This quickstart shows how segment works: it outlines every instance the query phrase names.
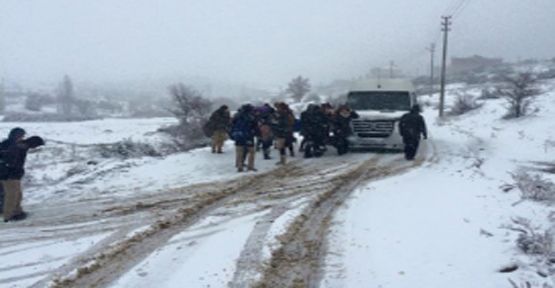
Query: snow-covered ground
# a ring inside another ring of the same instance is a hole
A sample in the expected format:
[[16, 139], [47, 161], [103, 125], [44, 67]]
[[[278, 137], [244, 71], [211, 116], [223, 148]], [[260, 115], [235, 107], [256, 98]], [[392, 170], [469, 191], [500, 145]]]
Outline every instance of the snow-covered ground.
[[[543, 86], [545, 92], [533, 104], [539, 111], [523, 119], [503, 120], [505, 103], [502, 99], [485, 101], [483, 108], [443, 121], [436, 120], [437, 110], [426, 110], [425, 115], [438, 159], [430, 164], [400, 176], [371, 183], [356, 190], [349, 201], [336, 217], [328, 256], [324, 287], [444, 287], [510, 287], [509, 278], [516, 283], [529, 282], [537, 288], [545, 283], [553, 286], [553, 268], [547, 265], [552, 256], [527, 257], [515, 247], [518, 233], [506, 228], [518, 217], [526, 217], [545, 231], [553, 228], [548, 219], [552, 210], [549, 206], [526, 201], [521, 203], [518, 188], [506, 193], [500, 187], [515, 182], [510, 175], [521, 169], [540, 175], [538, 162], [555, 162], [555, 80]], [[520, 267], [516, 272], [504, 274], [497, 271], [515, 264]], [[543, 177], [554, 180], [554, 175], [543, 173]], [[542, 277], [537, 272], [552, 275]]]
[[[138, 142], [157, 143], [164, 140], [156, 131], [159, 127], [175, 123], [170, 119], [132, 120], [119, 119], [73, 123], [0, 123], [0, 133], [5, 133], [14, 126], [22, 126], [31, 135], [44, 135], [52, 145], [30, 155], [28, 173], [31, 179], [24, 193], [24, 206], [31, 214], [31, 218], [23, 222], [0, 225], [0, 277], [0, 287], [46, 286], [53, 279], [69, 279], [82, 272], [79, 268], [90, 264], [107, 245], [113, 248], [122, 242], [157, 226], [158, 220], [178, 212], [197, 191], [194, 185], [216, 186], [225, 181], [245, 179], [244, 195], [230, 199], [189, 226], [176, 226], [156, 246], [141, 250], [145, 255], [129, 263], [124, 272], [108, 283], [112, 287], [242, 287], [260, 279], [274, 251], [278, 250], [284, 241], [282, 236], [322, 192], [339, 182], [335, 177], [366, 161], [375, 161], [376, 167], [406, 164], [399, 154], [350, 154], [342, 158], [329, 153], [321, 159], [293, 159], [289, 169], [276, 170], [275, 161], [264, 161], [257, 155], [257, 173], [235, 173], [232, 143], [227, 143], [224, 155], [213, 154], [206, 148], [160, 157], [103, 158], [94, 151], [99, 143], [109, 144], [128, 139]], [[515, 245], [519, 232], [508, 228], [518, 216], [527, 218], [542, 231], [553, 228], [549, 218], [552, 208], [544, 203], [521, 201], [519, 189], [505, 189], [514, 182], [511, 173], [524, 170], [555, 181], [554, 175], [540, 172], [539, 162], [555, 162], [555, 80], [543, 84], [544, 93], [533, 102], [537, 110], [531, 116], [514, 120], [501, 120], [505, 112], [503, 100], [486, 100], [481, 108], [460, 116], [438, 120], [434, 108], [427, 108], [424, 113], [430, 132], [425, 160], [420, 166], [358, 185], [333, 216], [327, 237], [321, 284], [326, 287], [511, 287], [508, 279], [520, 284], [528, 281], [536, 287], [546, 284], [553, 285], [553, 271], [544, 255], [526, 255]], [[69, 217], [77, 213], [63, 209], [92, 209], [102, 215], [118, 203], [127, 205], [120, 216], [94, 217], [75, 223], [49, 223], [33, 219], [33, 215], [45, 215], [49, 207]], [[162, 203], [172, 195], [171, 203], [149, 212], [147, 202], [138, 204], [136, 199], [158, 200]], [[455, 90], [465, 90], [464, 85], [451, 86], [448, 103], [452, 103]], [[517, 265], [518, 269], [511, 273], [499, 273], [500, 269]], [[286, 186], [276, 186], [280, 178], [289, 179]], [[137, 217], [130, 213], [128, 207], [137, 207]], [[481, 89], [473, 87], [470, 92], [477, 95]], [[180, 193], [182, 187], [193, 187]], [[426, 101], [434, 104], [434, 97]], [[61, 160], [50, 160], [57, 155]]]

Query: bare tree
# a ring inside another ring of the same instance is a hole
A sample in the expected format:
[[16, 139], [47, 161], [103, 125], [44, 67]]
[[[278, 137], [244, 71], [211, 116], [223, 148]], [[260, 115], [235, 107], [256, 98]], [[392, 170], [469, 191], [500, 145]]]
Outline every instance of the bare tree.
[[207, 144], [207, 138], [205, 137], [202, 129], [203, 125], [210, 115], [212, 103], [208, 100], [202, 97], [202, 94], [196, 90], [181, 83], [169, 86], [169, 92], [172, 98], [172, 102], [173, 108], [168, 109], [179, 121], [179, 125], [166, 128], [162, 130], [174, 136], [174, 143], [179, 149], [184, 151]]
[[286, 90], [287, 93], [291, 95], [294, 100], [298, 102], [301, 101], [304, 96], [311, 90], [311, 86], [308, 78], [303, 78], [302, 76], [298, 76], [290, 81]]
[[62, 81], [59, 85], [58, 90], [57, 100], [58, 104], [57, 109], [59, 114], [68, 115], [72, 114], [72, 108], [74, 104], [74, 89], [73, 84], [71, 78], [67, 75], [65, 75]]
[[508, 103], [508, 113], [505, 118], [518, 118], [526, 115], [529, 109], [533, 97], [539, 95], [540, 91], [537, 87], [537, 78], [531, 73], [528, 72], [524, 73], [520, 73], [513, 76], [507, 76], [503, 77], [506, 84], [505, 86], [497, 89], [497, 94], [504, 98]]
[[207, 117], [211, 111], [211, 102], [203, 97], [200, 92], [182, 83], [180, 83], [169, 86], [169, 92], [172, 98], [174, 107], [170, 108], [170, 112], [179, 120], [181, 124], [190, 124], [198, 122]]

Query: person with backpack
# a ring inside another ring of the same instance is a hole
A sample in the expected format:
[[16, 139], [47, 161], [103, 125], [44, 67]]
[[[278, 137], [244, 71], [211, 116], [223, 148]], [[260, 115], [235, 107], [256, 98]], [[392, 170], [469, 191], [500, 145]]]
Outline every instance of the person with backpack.
[[270, 106], [271, 105], [267, 103], [262, 106], [258, 107], [255, 112], [258, 123], [259, 136], [257, 134], [257, 151], [259, 151], [261, 146], [263, 154], [264, 159], [267, 160], [271, 159], [270, 152], [274, 139], [274, 136], [272, 132], [272, 124], [274, 120], [275, 109]]
[[28, 150], [34, 148], [44, 145], [44, 140], [38, 136], [34, 136], [24, 140], [25, 134], [25, 130], [19, 127], [11, 130], [7, 139], [0, 143], [0, 177], [4, 192], [4, 203], [3, 214], [4, 222], [22, 220], [26, 218], [27, 214], [23, 210], [21, 206], [22, 194], [21, 180], [25, 173], [24, 167]]
[[326, 145], [325, 141], [328, 136], [329, 128], [328, 118], [323, 111], [318, 105], [310, 104], [307, 108], [301, 115], [301, 126], [302, 124], [301, 132], [304, 137], [304, 143], [301, 143], [304, 153], [304, 158], [318, 157], [322, 156], [326, 150]]
[[276, 110], [275, 117], [272, 127], [272, 131], [276, 138], [276, 148], [280, 154], [280, 161], [275, 164], [279, 165], [286, 165], [286, 154], [287, 144], [288, 138], [292, 132], [292, 125], [290, 119], [289, 107], [284, 103], [275, 103]]
[[417, 152], [419, 145], [420, 140], [422, 135], [424, 139], [427, 139], [427, 130], [424, 118], [420, 114], [421, 110], [419, 105], [414, 105], [409, 113], [404, 114], [401, 118], [399, 124], [399, 128], [400, 134], [403, 139], [404, 146], [405, 160], [413, 160]]
[[220, 108], [213, 112], [209, 119], [208, 124], [212, 133], [212, 153], [216, 153], [220, 154], [223, 153], [223, 146], [226, 139], [231, 121], [231, 118], [228, 106], [223, 104]]
[[347, 138], [352, 134], [351, 123], [352, 119], [356, 119], [360, 117], [356, 112], [351, 110], [347, 105], [341, 105], [334, 114], [333, 118], [333, 131], [334, 137], [333, 141], [334, 145], [337, 149], [338, 155], [342, 155], [346, 154], [349, 150], [349, 143]]
[[234, 140], [236, 148], [236, 167], [238, 172], [244, 172], [244, 160], [247, 159], [247, 167], [248, 171], [257, 171], [254, 166], [255, 154], [255, 136], [258, 128], [253, 106], [250, 104], [244, 104], [234, 116], [232, 122], [232, 126], [230, 134], [230, 138]]
[[294, 113], [289, 106], [285, 103], [283, 103], [284, 107], [284, 108], [287, 112], [287, 131], [286, 144], [285, 142], [286, 147], [289, 151], [289, 153], [291, 157], [295, 157], [294, 145], [297, 141], [296, 137], [294, 136], [296, 120]]
[[0, 214], [3, 214], [4, 196], [4, 194], [3, 185], [0, 185]]

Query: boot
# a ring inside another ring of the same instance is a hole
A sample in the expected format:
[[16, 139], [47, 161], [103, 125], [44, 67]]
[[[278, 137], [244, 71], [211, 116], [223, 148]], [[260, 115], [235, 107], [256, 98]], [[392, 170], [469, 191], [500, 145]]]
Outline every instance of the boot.
[[238, 172], [242, 172], [243, 170], [243, 165], [244, 151], [244, 147], [242, 146], [236, 146], [236, 165], [235, 165], [238, 170]]
[[270, 153], [269, 149], [265, 149], [263, 153], [264, 153], [264, 159], [267, 160], [271, 159], [270, 154]]
[[247, 162], [248, 170], [251, 171], [257, 171], [254, 166], [255, 156], [255, 147], [248, 147], [247, 152]]
[[280, 161], [275, 164], [277, 165], [285, 165], [286, 163], [286, 157], [285, 155], [281, 155], [280, 157]]

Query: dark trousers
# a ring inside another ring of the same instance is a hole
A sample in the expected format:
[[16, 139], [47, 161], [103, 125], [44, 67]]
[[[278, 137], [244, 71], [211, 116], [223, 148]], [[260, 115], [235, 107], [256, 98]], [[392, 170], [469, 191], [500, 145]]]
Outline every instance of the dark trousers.
[[403, 140], [404, 143], [404, 147], [405, 159], [409, 160], [413, 160], [417, 152], [419, 145], [420, 139], [416, 138], [412, 138], [406, 137]]

